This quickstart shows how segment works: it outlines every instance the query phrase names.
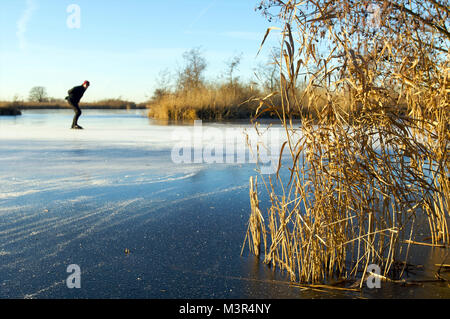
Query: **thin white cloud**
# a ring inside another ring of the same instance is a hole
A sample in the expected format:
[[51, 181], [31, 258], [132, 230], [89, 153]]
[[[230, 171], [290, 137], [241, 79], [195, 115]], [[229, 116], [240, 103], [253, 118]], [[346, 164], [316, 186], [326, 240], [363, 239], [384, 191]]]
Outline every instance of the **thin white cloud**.
[[25, 49], [26, 45], [26, 39], [25, 35], [27, 30], [27, 26], [32, 16], [32, 15], [36, 8], [36, 5], [35, 0], [27, 0], [26, 3], [26, 8], [20, 18], [17, 22], [17, 30], [16, 34], [19, 42], [19, 46], [21, 49]]
[[201, 11], [200, 12], [197, 16], [191, 23], [188, 27], [186, 32], [190, 32], [192, 28], [207, 12], [214, 6], [217, 1], [218, 0], [214, 0], [206, 7]]
[[263, 33], [259, 32], [255, 32], [237, 31], [225, 31], [227, 32], [223, 32], [219, 35], [226, 37], [242, 40], [254, 40], [261, 41], [263, 38]]

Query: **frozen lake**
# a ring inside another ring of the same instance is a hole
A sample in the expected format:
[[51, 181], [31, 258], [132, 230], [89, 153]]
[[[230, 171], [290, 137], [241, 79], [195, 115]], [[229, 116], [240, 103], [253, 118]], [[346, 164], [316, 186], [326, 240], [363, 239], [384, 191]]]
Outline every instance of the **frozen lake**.
[[[79, 122], [86, 130], [69, 130], [73, 114], [71, 110], [24, 111], [20, 117], [0, 117], [0, 298], [304, 298], [355, 297], [343, 292], [328, 293], [305, 291], [288, 285], [286, 278], [273, 272], [248, 253], [240, 254], [249, 215], [248, 181], [250, 176], [256, 175], [254, 162], [238, 156], [247, 152], [239, 137], [244, 130], [251, 131], [251, 126], [246, 123], [189, 125], [180, 126], [159, 124], [148, 119], [142, 111], [84, 111]], [[381, 291], [364, 292], [370, 297], [442, 297], [445, 290], [395, 286]], [[218, 154], [218, 149], [196, 158], [196, 134], [202, 129], [201, 142], [216, 136], [213, 146], [235, 133], [234, 148], [223, 147], [223, 154]], [[80, 266], [81, 289], [69, 289], [66, 283], [68, 266], [73, 264]], [[194, 147], [188, 161], [186, 144]]]
[[[260, 289], [261, 283], [242, 280], [240, 278], [259, 277], [259, 263], [251, 257], [239, 257], [249, 215], [248, 180], [254, 173], [254, 164], [173, 163], [171, 153], [178, 140], [171, 137], [177, 129], [190, 129], [186, 127], [162, 125], [150, 122], [141, 111], [103, 111], [85, 110], [79, 122], [86, 130], [80, 131], [67, 129], [73, 115], [71, 110], [23, 111], [23, 117], [0, 117], [0, 284], [0, 298], [75, 298], [167, 298], [270, 297], [277, 290]], [[68, 289], [66, 285], [67, 265], [78, 264], [81, 270], [82, 289]], [[281, 286], [287, 295], [292, 293]], [[240, 130], [243, 125], [233, 125]]]

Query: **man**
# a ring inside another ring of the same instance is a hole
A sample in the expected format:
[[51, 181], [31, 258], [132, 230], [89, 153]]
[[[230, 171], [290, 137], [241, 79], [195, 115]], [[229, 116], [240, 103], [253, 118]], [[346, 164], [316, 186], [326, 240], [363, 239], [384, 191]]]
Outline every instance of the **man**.
[[73, 120], [72, 127], [70, 128], [75, 129], [83, 129], [82, 127], [78, 125], [78, 119], [81, 115], [82, 113], [80, 108], [79, 107], [79, 103], [82, 97], [87, 89], [90, 85], [90, 81], [85, 81], [81, 86], [77, 86], [69, 90], [68, 93], [69, 94], [66, 98], [66, 99], [73, 109], [74, 109], [75, 113]]

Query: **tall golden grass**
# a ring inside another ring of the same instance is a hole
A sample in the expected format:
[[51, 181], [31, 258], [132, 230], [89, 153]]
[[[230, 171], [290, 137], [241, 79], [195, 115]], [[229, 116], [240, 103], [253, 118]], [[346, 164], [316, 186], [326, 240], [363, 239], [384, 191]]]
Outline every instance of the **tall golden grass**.
[[249, 118], [255, 115], [258, 104], [253, 98], [259, 93], [249, 86], [237, 84], [232, 85], [222, 84], [214, 84], [192, 89], [166, 93], [151, 101], [147, 105], [149, 112], [149, 117], [161, 120], [193, 120], [197, 119], [208, 120], [217, 120]]
[[[235, 84], [236, 85], [220, 84], [214, 84], [194, 89], [171, 92], [167, 92], [159, 95], [151, 100], [147, 103], [148, 113], [149, 117], [160, 120], [184, 120], [188, 121], [197, 119], [208, 120], [219, 120], [246, 119], [253, 118], [257, 115], [258, 118], [278, 118], [282, 112], [281, 101], [281, 97], [278, 92], [266, 93], [265, 103], [271, 103], [271, 108], [264, 109], [264, 112], [258, 112], [261, 104], [259, 99], [254, 97], [264, 95], [262, 91], [249, 85]], [[305, 106], [300, 110], [304, 117], [308, 117], [312, 119], [317, 119], [317, 108], [310, 108]], [[326, 97], [321, 90], [316, 88], [314, 91], [316, 101], [316, 105], [322, 104], [326, 104]], [[306, 93], [296, 87], [295, 92], [296, 98], [303, 101], [307, 101], [310, 97], [310, 93]], [[299, 110], [293, 110], [291, 113], [292, 118], [300, 119]], [[342, 95], [340, 99], [346, 99]]]
[[[250, 184], [251, 213], [246, 240], [252, 253], [264, 256], [264, 262], [286, 271], [292, 280], [307, 283], [326, 282], [334, 277], [361, 278], [361, 287], [369, 264], [378, 264], [384, 277], [394, 276], [393, 269], [401, 265], [397, 276], [401, 276], [411, 251], [409, 246], [416, 241], [425, 241], [428, 236], [430, 246], [448, 247], [450, 240], [448, 225], [450, 184], [449, 167], [449, 80], [450, 60], [448, 50], [450, 38], [447, 29], [449, 10], [438, 1], [394, 1], [304, 0], [276, 1], [262, 1], [262, 7], [271, 12], [277, 8], [277, 17], [281, 23], [281, 50], [276, 62], [280, 69], [278, 94], [282, 97], [277, 105], [267, 98], [259, 99], [260, 106], [257, 115], [280, 108], [279, 117], [286, 134], [280, 157], [285, 153], [289, 162], [288, 167], [280, 165], [276, 176], [252, 178]], [[263, 184], [270, 198], [269, 209], [265, 210], [257, 195], [258, 181]], [[298, 79], [302, 74], [307, 74], [307, 86], [300, 98], [295, 90]], [[301, 126], [294, 126], [293, 113], [301, 114]], [[418, 233], [424, 220], [429, 234], [423, 236]], [[306, 115], [305, 109], [315, 110], [316, 119]], [[265, 39], [274, 29], [267, 30]], [[284, 170], [289, 178], [282, 178]]]

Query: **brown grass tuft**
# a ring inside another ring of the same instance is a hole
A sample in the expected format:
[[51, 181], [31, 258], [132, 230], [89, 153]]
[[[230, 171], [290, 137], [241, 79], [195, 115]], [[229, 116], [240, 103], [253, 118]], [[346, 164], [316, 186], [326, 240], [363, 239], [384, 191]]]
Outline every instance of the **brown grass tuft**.
[[[288, 167], [281, 167], [276, 177], [260, 176], [271, 200], [268, 211], [262, 212], [256, 196], [256, 183], [251, 183], [250, 196], [252, 209], [246, 238], [254, 254], [264, 254], [264, 262], [285, 270], [293, 281], [308, 283], [325, 282], [335, 277], [364, 277], [369, 264], [381, 266], [383, 276], [393, 275], [393, 266], [408, 260], [409, 245], [419, 236], [417, 232], [424, 222], [428, 225], [429, 244], [448, 247], [450, 240], [448, 225], [450, 184], [449, 169], [449, 76], [450, 64], [448, 52], [449, 35], [444, 31], [449, 12], [438, 7], [435, 1], [370, 1], [379, 8], [382, 19], [375, 21], [368, 13], [368, 1], [262, 1], [279, 8], [278, 16], [282, 22], [282, 46], [276, 62], [280, 67], [279, 106], [261, 98], [259, 114], [278, 107], [280, 120], [286, 131], [286, 145], [284, 149], [289, 162]], [[299, 75], [308, 74], [306, 88], [300, 96], [295, 90]], [[297, 128], [292, 121], [294, 112], [301, 114], [302, 124]], [[282, 179], [283, 170], [287, 171], [288, 179]], [[313, 111], [316, 118], [308, 116]]]

